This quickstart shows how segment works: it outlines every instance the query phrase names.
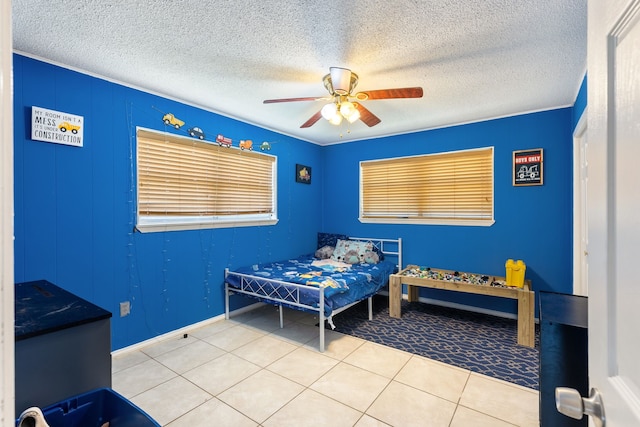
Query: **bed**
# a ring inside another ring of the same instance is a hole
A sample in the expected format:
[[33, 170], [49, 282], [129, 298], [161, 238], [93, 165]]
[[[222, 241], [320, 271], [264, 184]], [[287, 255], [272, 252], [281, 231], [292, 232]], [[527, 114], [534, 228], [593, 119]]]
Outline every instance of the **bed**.
[[280, 327], [283, 327], [283, 307], [314, 313], [319, 317], [319, 350], [324, 353], [325, 345], [325, 320], [334, 329], [333, 316], [364, 300], [368, 300], [369, 319], [372, 320], [372, 297], [388, 284], [389, 276], [400, 270], [402, 265], [402, 239], [396, 239], [351, 237], [337, 234], [318, 233], [318, 251], [291, 259], [243, 267], [233, 270], [225, 269], [225, 317], [229, 320], [229, 299], [232, 294], [239, 294], [279, 307]]

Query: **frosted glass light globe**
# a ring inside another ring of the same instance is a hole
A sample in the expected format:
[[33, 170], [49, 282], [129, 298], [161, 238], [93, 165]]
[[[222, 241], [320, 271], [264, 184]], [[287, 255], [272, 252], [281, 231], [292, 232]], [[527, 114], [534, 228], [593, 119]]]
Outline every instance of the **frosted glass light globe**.
[[326, 104], [321, 110], [321, 116], [327, 120], [330, 120], [337, 115], [337, 107], [335, 103], [328, 103], [330, 104]]

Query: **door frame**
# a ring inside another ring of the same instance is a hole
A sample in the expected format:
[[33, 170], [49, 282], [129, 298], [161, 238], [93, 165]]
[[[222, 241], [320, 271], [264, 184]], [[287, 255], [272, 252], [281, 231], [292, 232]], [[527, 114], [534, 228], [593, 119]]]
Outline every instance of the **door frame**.
[[13, 86], [12, 69], [13, 58], [12, 51], [12, 9], [10, 0], [0, 0], [0, 185], [0, 313], [0, 381], [0, 385], [3, 397], [0, 401], [0, 425], [15, 425], [14, 344], [14, 212], [13, 202], [14, 198], [13, 171], [13, 103], [12, 90]]
[[582, 172], [586, 159], [584, 147], [587, 142], [587, 107], [583, 112], [575, 127], [573, 135], [573, 294], [585, 296], [588, 296], [587, 278], [585, 274], [586, 253], [582, 243], [586, 233], [586, 201], [584, 196], [586, 193], [586, 182], [584, 181]]

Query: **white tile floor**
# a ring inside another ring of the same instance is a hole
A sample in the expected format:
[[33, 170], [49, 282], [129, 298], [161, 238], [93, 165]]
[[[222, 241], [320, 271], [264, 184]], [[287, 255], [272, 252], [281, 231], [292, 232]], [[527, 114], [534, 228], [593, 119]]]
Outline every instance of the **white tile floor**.
[[538, 392], [533, 390], [349, 336], [327, 330], [325, 353], [318, 352], [318, 331], [315, 318], [310, 314], [285, 310], [285, 328], [280, 330], [277, 310], [271, 306], [265, 306], [225, 321], [220, 321], [190, 332], [187, 338], [168, 339], [139, 350], [120, 353], [113, 358], [113, 389], [132, 401], [163, 426], [178, 427], [308, 426], [313, 425], [370, 427], [375, 426], [436, 426], [467, 427], [538, 426]]

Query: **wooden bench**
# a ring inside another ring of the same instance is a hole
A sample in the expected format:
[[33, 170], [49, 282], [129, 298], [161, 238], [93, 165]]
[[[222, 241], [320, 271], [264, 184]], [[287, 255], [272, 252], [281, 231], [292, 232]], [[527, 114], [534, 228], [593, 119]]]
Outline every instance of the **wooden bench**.
[[[487, 284], [479, 284], [457, 280], [433, 279], [415, 272], [420, 270], [420, 266], [410, 265], [401, 271], [390, 276], [389, 287], [389, 312], [391, 317], [401, 318], [402, 284], [407, 285], [408, 302], [419, 301], [419, 288], [423, 287], [478, 294], [514, 299], [518, 300], [517, 327], [517, 344], [534, 348], [535, 335], [534, 308], [535, 293], [531, 289], [531, 280], [524, 280], [524, 288], [490, 285], [496, 282], [504, 282], [506, 278], [472, 273], [457, 273], [458, 276], [487, 277]], [[431, 271], [440, 273], [445, 277], [449, 277], [455, 274], [452, 270], [430, 269]]]

